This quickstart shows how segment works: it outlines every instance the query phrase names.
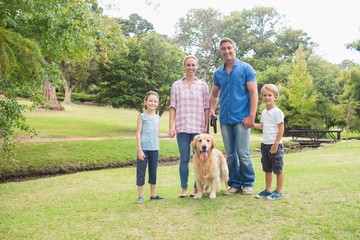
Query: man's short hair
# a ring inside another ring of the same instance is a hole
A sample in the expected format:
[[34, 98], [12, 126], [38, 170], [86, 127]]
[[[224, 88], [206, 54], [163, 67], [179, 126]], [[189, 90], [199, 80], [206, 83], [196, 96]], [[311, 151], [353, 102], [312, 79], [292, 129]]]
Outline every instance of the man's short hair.
[[237, 46], [235, 42], [235, 41], [230, 38], [224, 38], [220, 40], [219, 48], [223, 43], [228, 42], [232, 43], [231, 44], [235, 50], [236, 52], [237, 50]]

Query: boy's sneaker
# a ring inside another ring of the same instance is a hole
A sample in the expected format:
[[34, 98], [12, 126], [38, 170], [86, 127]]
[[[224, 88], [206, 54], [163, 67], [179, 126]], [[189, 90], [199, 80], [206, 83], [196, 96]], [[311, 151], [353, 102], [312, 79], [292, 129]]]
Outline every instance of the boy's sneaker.
[[283, 198], [283, 197], [282, 193], [281, 193], [276, 190], [272, 192], [270, 196], [266, 197], [268, 200], [275, 200]]
[[138, 197], [137, 201], [135, 202], [139, 204], [140, 204], [144, 202], [144, 201], [143, 197]]
[[244, 195], [251, 195], [253, 192], [253, 187], [243, 187], [241, 191], [241, 194]]
[[261, 199], [266, 198], [272, 194], [266, 190], [264, 190], [255, 196], [257, 199]]

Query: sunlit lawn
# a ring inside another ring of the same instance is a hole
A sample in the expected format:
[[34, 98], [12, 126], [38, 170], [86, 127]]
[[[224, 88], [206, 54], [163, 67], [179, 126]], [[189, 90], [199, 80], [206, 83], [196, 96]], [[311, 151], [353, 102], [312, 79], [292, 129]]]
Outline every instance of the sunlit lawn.
[[[27, 181], [0, 184], [0, 239], [359, 239], [360, 207], [360, 194], [358, 190], [360, 179], [360, 142], [331, 144], [322, 149], [298, 153], [292, 153], [285, 156], [285, 172], [284, 199], [278, 201], [258, 200], [251, 196], [236, 195], [232, 196], [224, 196], [219, 193], [216, 200], [210, 200], [206, 194], [202, 200], [195, 200], [191, 198], [181, 199], [177, 197], [180, 192], [178, 166], [161, 166], [158, 170], [158, 193], [167, 199], [153, 202], [149, 200], [149, 186], [145, 185], [145, 204], [136, 204], [135, 168], [124, 168], [85, 172]], [[259, 157], [254, 157], [253, 161], [256, 173], [255, 192], [261, 191], [265, 186]], [[223, 185], [221, 191], [225, 190]]]
[[[275, 202], [255, 199], [254, 196], [224, 196], [219, 193], [217, 200], [209, 200], [206, 194], [202, 200], [177, 198], [180, 191], [178, 165], [160, 166], [158, 170], [158, 193], [167, 199], [153, 202], [149, 201], [149, 186], [145, 186], [146, 202], [141, 205], [136, 204], [135, 168], [116, 168], [104, 170], [88, 171], [18, 182], [8, 182], [0, 184], [0, 239], [253, 239], [359, 239], [360, 209], [360, 194], [357, 189], [360, 181], [360, 141], [347, 142], [335, 144], [330, 144], [322, 149], [285, 154], [285, 174], [284, 199]], [[15, 161], [0, 164], [1, 174], [12, 173], [34, 174], [78, 171], [101, 167], [115, 167], [123, 163], [135, 162], [136, 152], [135, 135], [137, 111], [71, 104], [65, 106], [66, 112], [35, 111], [27, 114], [29, 122], [39, 131], [39, 138], [113, 137], [126, 136], [131, 139], [113, 139], [94, 141], [26, 142], [17, 144]], [[162, 139], [160, 143], [160, 158], [178, 157], [176, 141], [172, 139]], [[264, 183], [259, 154], [254, 151], [253, 162], [256, 172], [255, 193], [264, 189]], [[168, 129], [168, 116], [166, 112], [161, 119], [161, 131], [166, 133]], [[217, 140], [219, 150], [224, 150], [220, 133], [214, 135]], [[251, 140], [251, 148], [257, 150], [261, 140]], [[193, 178], [191, 174], [190, 185]]]

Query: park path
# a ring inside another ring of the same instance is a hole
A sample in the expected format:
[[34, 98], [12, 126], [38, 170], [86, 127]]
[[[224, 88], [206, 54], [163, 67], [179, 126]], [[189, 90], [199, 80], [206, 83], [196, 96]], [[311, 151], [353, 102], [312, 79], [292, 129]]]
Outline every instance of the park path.
[[116, 137], [76, 137], [56, 138], [38, 138], [40, 137], [26, 138], [25, 137], [17, 138], [16, 137], [15, 142], [52, 142], [71, 141], [92, 141], [111, 140], [118, 140], [131, 139], [135, 139], [135, 137], [129, 136], [118, 136]]
[[[56, 138], [44, 138], [34, 137], [30, 138], [20, 137], [15, 139], [15, 142], [34, 142], [32, 143], [41, 142], [52, 142], [71, 141], [93, 141], [112, 140], [121, 140], [134, 139], [135, 141], [135, 136], [118, 136], [114, 137], [76, 137]], [[261, 136], [251, 136], [251, 140], [261, 140]], [[172, 138], [174, 140], [176, 140], [176, 138]], [[165, 138], [167, 139], [171, 139], [171, 138]]]

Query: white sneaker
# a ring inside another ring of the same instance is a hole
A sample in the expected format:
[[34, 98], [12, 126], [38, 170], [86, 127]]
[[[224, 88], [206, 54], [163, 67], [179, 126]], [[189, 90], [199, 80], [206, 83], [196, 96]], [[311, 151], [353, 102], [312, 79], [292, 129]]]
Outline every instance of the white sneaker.
[[253, 187], [243, 187], [243, 190], [242, 188], [241, 194], [246, 195], [251, 195], [253, 192]]
[[233, 187], [229, 188], [222, 194], [225, 195], [232, 195], [238, 192], [239, 192], [239, 190], [235, 188], [231, 188]]

